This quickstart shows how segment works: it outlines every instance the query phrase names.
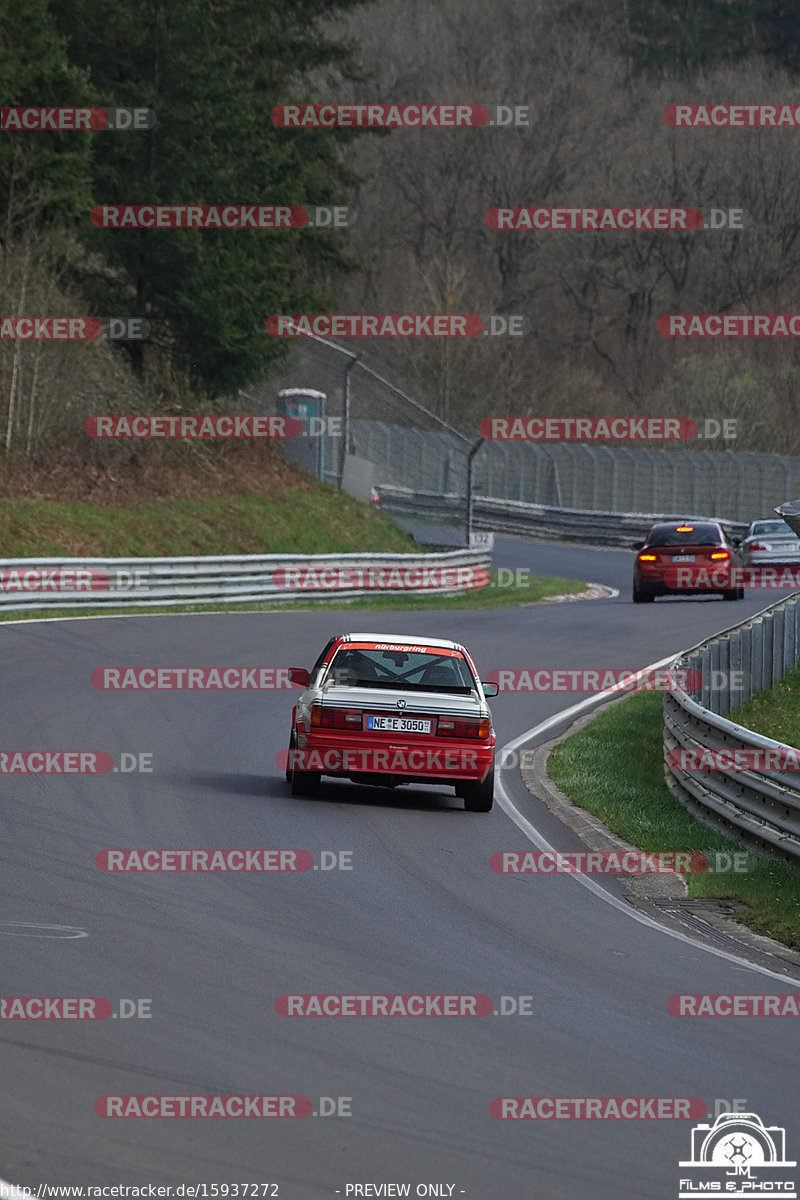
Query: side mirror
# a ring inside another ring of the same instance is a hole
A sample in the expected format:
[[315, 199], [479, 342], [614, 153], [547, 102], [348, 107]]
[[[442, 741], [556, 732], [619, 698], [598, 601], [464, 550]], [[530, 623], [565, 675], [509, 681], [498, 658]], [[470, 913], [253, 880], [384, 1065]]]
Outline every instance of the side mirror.
[[304, 668], [294, 667], [289, 667], [289, 681], [296, 686], [307, 687], [310, 681], [310, 676], [308, 670]]
[[483, 689], [485, 696], [489, 698], [496, 697], [499, 693], [499, 685], [497, 682], [481, 681], [481, 685]]
[[636, 541], [638, 542], [631, 543], [631, 549], [638, 551], [643, 547], [645, 543], [641, 541]]

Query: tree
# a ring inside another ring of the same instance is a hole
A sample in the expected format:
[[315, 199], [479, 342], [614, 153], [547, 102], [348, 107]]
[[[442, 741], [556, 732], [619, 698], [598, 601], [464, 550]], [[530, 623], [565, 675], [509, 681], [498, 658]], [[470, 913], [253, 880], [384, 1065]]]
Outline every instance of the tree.
[[[275, 0], [255, 6], [242, 0], [184, 0], [177, 6], [161, 0], [145, 0], [133, 10], [122, 0], [63, 0], [58, 11], [59, 26], [69, 38], [70, 59], [88, 71], [106, 106], [147, 107], [156, 111], [158, 123], [152, 131], [97, 134], [95, 154], [95, 204], [343, 204], [351, 177], [339, 161], [337, 143], [352, 133], [276, 129], [269, 114], [312, 69], [356, 73], [352, 49], [320, 31], [325, 22], [365, 0]], [[321, 230], [98, 230], [89, 224], [87, 212], [85, 241], [118, 271], [116, 279], [106, 271], [85, 278], [85, 287], [100, 309], [146, 317], [162, 345], [171, 344], [175, 361], [188, 371], [192, 383], [212, 394], [230, 391], [262, 375], [286, 347], [267, 338], [262, 325], [269, 314], [330, 307], [331, 298], [316, 282], [327, 271], [349, 268], [340, 235]], [[142, 345], [133, 344], [134, 364], [143, 371]]]

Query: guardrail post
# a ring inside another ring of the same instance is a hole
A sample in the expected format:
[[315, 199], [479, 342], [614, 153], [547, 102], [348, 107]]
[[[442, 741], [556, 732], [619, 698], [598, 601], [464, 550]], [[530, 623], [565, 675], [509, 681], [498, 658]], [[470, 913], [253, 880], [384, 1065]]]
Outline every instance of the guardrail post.
[[701, 673], [700, 702], [706, 707], [710, 707], [711, 683], [710, 677], [711, 665], [711, 656], [708, 647], [703, 647], [697, 659], [699, 669]]
[[483, 437], [479, 437], [470, 449], [468, 456], [467, 471], [466, 512], [466, 546], [469, 547], [471, 543], [473, 528], [473, 480], [474, 462], [475, 456], [485, 440]]
[[794, 644], [794, 612], [797, 600], [790, 600], [784, 609], [783, 632], [783, 674], [791, 670], [795, 663]]
[[709, 693], [707, 706], [709, 710], [715, 713], [719, 714], [720, 694], [720, 689], [715, 684], [719, 674], [720, 668], [720, 656], [721, 650], [720, 643], [718, 640], [711, 643], [709, 648], [710, 654], [710, 670], [711, 677], [709, 681]]
[[772, 673], [773, 682], [782, 679], [784, 674], [783, 663], [783, 648], [785, 632], [785, 607], [781, 606], [773, 612]]
[[762, 663], [762, 689], [766, 689], [772, 686], [775, 681], [772, 674], [773, 622], [773, 617], [771, 613], [765, 613], [763, 620]]
[[740, 703], [747, 703], [751, 698], [753, 693], [752, 686], [752, 630], [750, 624], [743, 629], [741, 662], [742, 670], [742, 695]]
[[344, 369], [343, 378], [343, 415], [342, 440], [340, 452], [338, 487], [342, 490], [346, 456], [348, 452], [350, 417], [350, 374], [360, 358], [360, 354], [354, 354]]
[[752, 625], [751, 683], [752, 694], [754, 695], [761, 691], [763, 686], [763, 623], [762, 618], [758, 618]]
[[742, 658], [743, 642], [741, 630], [733, 631], [727, 640], [729, 648], [729, 673], [728, 684], [729, 701], [728, 712], [742, 704]]
[[723, 674], [724, 684], [719, 690], [719, 697], [717, 711], [721, 716], [729, 713], [731, 708], [730, 693], [730, 642], [728, 638], [722, 638], [719, 643], [719, 656], [720, 670]]

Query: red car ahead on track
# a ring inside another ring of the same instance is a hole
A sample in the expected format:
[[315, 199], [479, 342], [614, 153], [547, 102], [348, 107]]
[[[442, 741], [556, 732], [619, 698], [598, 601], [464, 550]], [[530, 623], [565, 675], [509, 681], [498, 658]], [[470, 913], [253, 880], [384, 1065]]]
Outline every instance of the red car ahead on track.
[[358, 782], [391, 787], [404, 783], [452, 784], [468, 811], [487, 812], [493, 804], [495, 736], [486, 696], [497, 696], [498, 684], [482, 683], [465, 646], [448, 640], [367, 633], [350, 633], [332, 637], [310, 672], [302, 668], [290, 668], [290, 681], [304, 688], [293, 711], [286, 771], [293, 795], [314, 794], [323, 774]]
[[659, 522], [651, 528], [644, 543], [634, 543], [633, 548], [638, 551], [634, 567], [632, 599], [634, 603], [650, 602], [658, 595], [686, 595], [720, 592], [727, 601], [744, 599], [744, 587], [732, 584], [731, 569], [742, 565], [738, 549], [741, 539], [735, 536], [729, 541], [720, 525], [715, 522], [686, 520], [679, 522]]

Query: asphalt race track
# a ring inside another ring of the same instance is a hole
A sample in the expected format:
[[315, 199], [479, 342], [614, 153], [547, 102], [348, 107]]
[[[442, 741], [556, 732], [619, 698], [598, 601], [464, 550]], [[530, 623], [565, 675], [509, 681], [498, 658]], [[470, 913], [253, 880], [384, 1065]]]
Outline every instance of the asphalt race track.
[[[292, 799], [276, 757], [287, 741], [292, 691], [104, 692], [91, 685], [97, 666], [309, 666], [331, 633], [346, 629], [421, 632], [465, 641], [483, 674], [500, 667], [642, 667], [764, 608], [775, 596], [748, 592], [746, 601], [666, 600], [634, 607], [630, 601], [631, 552], [498, 541], [494, 563], [607, 583], [621, 589], [617, 599], [481, 612], [389, 614], [322, 612], [111, 618], [2, 627], [6, 749], [95, 750], [152, 755], [153, 773], [5, 776], [3, 781], [0, 904], [3, 995], [149, 999], [152, 1018], [3, 1022], [3, 1119], [0, 1128], [0, 1176], [17, 1184], [278, 1183], [280, 1200], [358, 1196], [348, 1185], [396, 1183], [466, 1200], [603, 1200], [676, 1198], [681, 1160], [689, 1158], [691, 1120], [494, 1120], [489, 1109], [493, 1097], [699, 1097], [706, 1101], [742, 1099], [769, 1124], [785, 1125], [800, 1109], [796, 1028], [790, 1019], [679, 1019], [667, 1013], [667, 998], [676, 993], [794, 992], [799, 987], [638, 922], [568, 876], [506, 877], [489, 869], [492, 852], [535, 848], [497, 803], [490, 815], [467, 814], [450, 789], [378, 789], [328, 782], [316, 799]], [[350, 852], [349, 869], [275, 873], [104, 873], [94, 865], [98, 850], [126, 848], [268, 847]], [[531, 1016], [287, 1018], [275, 1010], [284, 993], [457, 993], [531, 997]], [[320, 1097], [347, 1097], [352, 1114], [269, 1120], [103, 1119], [92, 1108], [101, 1095], [305, 1095], [320, 1113]], [[582, 697], [565, 694], [501, 694], [492, 704], [500, 746]], [[578, 843], [508, 770], [502, 783], [518, 810], [559, 849]]]

